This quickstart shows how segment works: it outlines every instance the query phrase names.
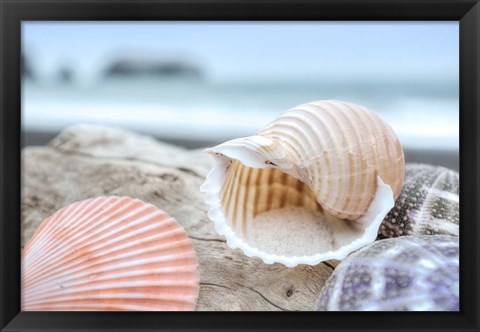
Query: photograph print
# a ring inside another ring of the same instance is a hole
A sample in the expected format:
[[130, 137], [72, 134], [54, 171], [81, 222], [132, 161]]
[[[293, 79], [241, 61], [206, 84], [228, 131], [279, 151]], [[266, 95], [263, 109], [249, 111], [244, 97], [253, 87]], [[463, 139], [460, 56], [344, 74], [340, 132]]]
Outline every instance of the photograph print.
[[459, 311], [459, 21], [268, 22], [180, 21], [119, 22], [101, 21], [21, 21], [21, 114], [22, 118], [21, 187], [21, 311]]

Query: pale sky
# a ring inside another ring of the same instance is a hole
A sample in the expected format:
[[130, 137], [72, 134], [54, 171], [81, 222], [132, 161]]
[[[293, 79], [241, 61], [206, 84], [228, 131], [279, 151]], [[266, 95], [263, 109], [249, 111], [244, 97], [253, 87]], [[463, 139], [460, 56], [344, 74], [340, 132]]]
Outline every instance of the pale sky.
[[139, 53], [146, 57], [185, 55], [199, 62], [205, 69], [210, 80], [248, 79], [289, 79], [312, 80], [323, 78], [345, 80], [382, 78], [399, 80], [436, 79], [458, 80], [459, 48], [459, 31], [458, 22], [446, 22], [102, 22], [23, 22], [22, 27], [22, 47], [38, 73], [45, 78], [54, 75], [58, 65], [69, 65], [76, 69], [75, 75], [81, 80], [94, 80], [112, 57], [128, 50]]

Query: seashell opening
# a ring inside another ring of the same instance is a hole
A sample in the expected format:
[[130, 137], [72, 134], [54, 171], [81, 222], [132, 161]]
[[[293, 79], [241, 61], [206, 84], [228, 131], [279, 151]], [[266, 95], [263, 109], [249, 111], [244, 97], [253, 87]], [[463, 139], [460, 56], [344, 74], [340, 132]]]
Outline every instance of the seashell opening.
[[246, 255], [259, 257], [267, 264], [278, 262], [288, 266], [300, 264], [314, 264], [331, 259], [342, 259], [355, 250], [374, 241], [383, 218], [393, 206], [403, 185], [404, 169], [404, 158], [403, 151], [396, 136], [390, 127], [374, 113], [358, 105], [337, 101], [319, 101], [298, 106], [280, 116], [254, 136], [234, 139], [206, 150], [215, 157], [214, 165], [201, 189], [206, 195], [206, 201], [210, 206], [208, 217], [214, 221], [217, 232], [225, 236], [229, 247], [242, 249]]
[[[208, 215], [215, 223], [217, 232], [225, 236], [230, 247], [242, 249], [246, 255], [259, 257], [267, 264], [278, 262], [291, 267], [301, 264], [313, 265], [329, 259], [342, 259], [355, 250], [374, 241], [383, 218], [394, 205], [392, 189], [378, 177], [376, 193], [365, 215], [356, 221], [336, 217], [324, 209], [309, 185], [299, 179], [303, 177], [289, 162], [278, 159], [270, 160], [248, 148], [248, 143], [266, 142], [263, 138], [253, 136], [230, 141], [207, 151], [215, 157], [215, 165], [200, 189], [207, 194], [207, 202], [211, 207]], [[247, 148], [241, 148], [235, 145], [240, 142]]]

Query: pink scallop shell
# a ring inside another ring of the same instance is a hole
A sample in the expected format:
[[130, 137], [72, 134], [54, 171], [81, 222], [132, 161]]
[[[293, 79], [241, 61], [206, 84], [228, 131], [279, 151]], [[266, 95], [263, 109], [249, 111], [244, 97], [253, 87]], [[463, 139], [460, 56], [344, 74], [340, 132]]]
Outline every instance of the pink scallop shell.
[[134, 198], [110, 196], [94, 198], [74, 203], [59, 210], [42, 223], [22, 252], [22, 276], [21, 305], [22, 311], [103, 311], [107, 310], [150, 311], [194, 310], [199, 291], [198, 260], [191, 242], [182, 226], [167, 214], [152, 205]]

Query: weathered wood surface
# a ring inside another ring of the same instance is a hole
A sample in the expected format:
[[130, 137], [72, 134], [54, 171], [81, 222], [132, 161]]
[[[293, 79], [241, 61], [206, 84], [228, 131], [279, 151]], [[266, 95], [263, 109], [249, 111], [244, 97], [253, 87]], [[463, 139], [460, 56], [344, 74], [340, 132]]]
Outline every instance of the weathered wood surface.
[[267, 265], [257, 258], [249, 258], [240, 251], [228, 248], [223, 237], [215, 232], [213, 223], [207, 218], [207, 206], [199, 189], [211, 165], [211, 157], [199, 151], [191, 151], [162, 143], [148, 137], [117, 129], [96, 126], [78, 125], [67, 129], [46, 146], [25, 148], [22, 153], [22, 246], [28, 241], [39, 224], [47, 217], [65, 205], [88, 198], [104, 195], [123, 195], [138, 198], [153, 204], [173, 216], [186, 230], [191, 238], [200, 261], [201, 288], [196, 310], [314, 310], [318, 293], [338, 262], [332, 261], [313, 266], [302, 265], [295, 268], [287, 268], [280, 264]]

